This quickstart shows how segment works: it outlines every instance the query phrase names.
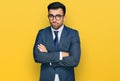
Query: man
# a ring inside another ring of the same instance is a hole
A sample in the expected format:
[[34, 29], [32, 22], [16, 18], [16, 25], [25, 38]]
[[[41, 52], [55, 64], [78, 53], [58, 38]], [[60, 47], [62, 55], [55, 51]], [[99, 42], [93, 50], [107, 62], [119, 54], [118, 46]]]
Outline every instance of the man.
[[65, 17], [66, 9], [64, 5], [62, 3], [58, 2], [54, 2], [48, 5], [48, 18], [51, 25], [51, 26], [48, 27], [39, 31], [37, 36], [33, 52], [34, 52], [34, 58], [37, 63], [42, 63], [41, 68], [41, 74], [40, 81], [75, 81], [74, 72], [74, 67], [78, 65], [80, 58], [81, 51], [80, 50], [80, 42], [78, 32], [76, 30], [69, 28], [63, 24]]

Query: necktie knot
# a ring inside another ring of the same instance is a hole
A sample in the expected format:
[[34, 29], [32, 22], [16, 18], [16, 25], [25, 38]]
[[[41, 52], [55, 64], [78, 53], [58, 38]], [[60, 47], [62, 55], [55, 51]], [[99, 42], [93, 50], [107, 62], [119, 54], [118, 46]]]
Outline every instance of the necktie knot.
[[58, 31], [54, 31], [55, 37], [58, 37]]

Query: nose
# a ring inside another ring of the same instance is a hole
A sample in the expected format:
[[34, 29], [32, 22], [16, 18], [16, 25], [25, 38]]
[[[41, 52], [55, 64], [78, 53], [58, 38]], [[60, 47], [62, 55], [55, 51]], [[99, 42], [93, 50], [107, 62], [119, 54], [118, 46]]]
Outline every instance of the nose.
[[56, 19], [57, 18], [53, 17], [53, 21], [56, 21]]

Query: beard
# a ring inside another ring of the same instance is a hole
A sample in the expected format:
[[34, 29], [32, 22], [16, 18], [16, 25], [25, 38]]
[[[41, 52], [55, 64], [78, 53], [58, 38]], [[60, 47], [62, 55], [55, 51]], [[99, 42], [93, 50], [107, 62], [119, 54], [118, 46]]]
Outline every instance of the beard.
[[52, 22], [51, 25], [53, 28], [54, 29], [58, 29], [64, 24], [60, 24], [56, 22]]

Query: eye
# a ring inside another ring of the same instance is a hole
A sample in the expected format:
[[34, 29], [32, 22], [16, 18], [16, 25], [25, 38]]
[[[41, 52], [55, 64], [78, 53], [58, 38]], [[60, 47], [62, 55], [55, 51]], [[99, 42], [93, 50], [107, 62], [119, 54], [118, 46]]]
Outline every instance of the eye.
[[53, 15], [49, 14], [48, 17], [53, 17]]
[[62, 17], [62, 15], [56, 15], [56, 17]]

